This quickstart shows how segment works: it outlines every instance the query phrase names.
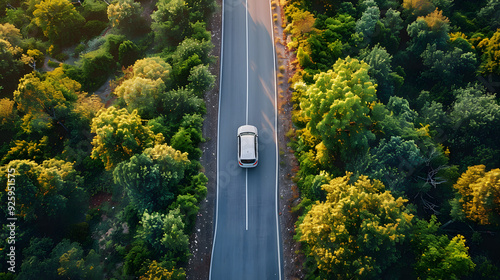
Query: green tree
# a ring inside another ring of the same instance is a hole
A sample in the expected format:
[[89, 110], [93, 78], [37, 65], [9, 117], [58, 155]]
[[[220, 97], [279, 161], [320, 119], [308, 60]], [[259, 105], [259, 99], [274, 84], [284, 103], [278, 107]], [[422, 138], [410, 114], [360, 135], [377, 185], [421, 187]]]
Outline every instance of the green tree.
[[326, 193], [322, 187], [323, 185], [328, 183], [332, 179], [330, 174], [321, 170], [319, 175], [307, 174], [305, 178], [297, 183], [297, 184], [301, 191], [302, 196], [313, 201], [326, 201]]
[[[80, 70], [81, 71], [78, 76], [80, 77], [82, 84], [85, 90], [91, 91], [95, 90], [105, 83], [108, 78], [109, 74], [112, 72], [116, 65], [112, 54], [107, 51], [103, 49], [100, 49], [90, 52], [84, 54], [79, 62]], [[74, 79], [78, 79], [78, 77], [74, 77]]]
[[165, 83], [160, 79], [152, 80], [136, 76], [125, 81], [115, 89], [115, 94], [124, 100], [130, 110], [137, 110], [140, 115], [145, 118], [152, 118], [162, 111], [161, 102], [165, 94]]
[[338, 177], [323, 186], [327, 194], [325, 202], [316, 202], [308, 212], [298, 226], [297, 239], [307, 245], [308, 256], [313, 257], [322, 273], [322, 278], [357, 279], [371, 279], [375, 278], [396, 262], [399, 258], [398, 248], [407, 238], [413, 217], [404, 206], [406, 200], [401, 198], [395, 199], [389, 191], [384, 191], [384, 185], [378, 180], [371, 181], [365, 176], [360, 176], [357, 181], [350, 183], [351, 173], [347, 173], [345, 177]]
[[24, 260], [21, 265], [17, 279], [24, 280], [37, 279], [43, 278], [50, 279], [58, 279], [57, 271], [58, 265], [58, 260], [55, 258], [50, 258], [50, 254], [54, 247], [54, 242], [49, 238], [37, 238], [35, 237], [30, 240], [29, 246], [23, 249], [23, 254]]
[[392, 56], [387, 52], [385, 48], [377, 44], [370, 50], [367, 49], [360, 52], [359, 59], [364, 61], [370, 66], [369, 71], [370, 76], [374, 78], [378, 86], [377, 89], [377, 94], [383, 102], [387, 102], [394, 92], [396, 85], [402, 85], [403, 81], [403, 77], [399, 76], [399, 75], [392, 71], [391, 62], [392, 64]]
[[199, 202], [201, 201], [206, 197], [207, 193], [207, 188], [206, 186], [208, 182], [208, 178], [201, 172], [198, 173], [198, 174], [191, 177], [190, 180], [190, 184], [181, 191], [181, 194], [192, 194], [197, 201]]
[[421, 55], [424, 65], [428, 68], [422, 72], [422, 76], [429, 80], [433, 80], [442, 84], [448, 87], [452, 85], [459, 86], [463, 84], [464, 80], [470, 80], [469, 76], [474, 78], [477, 66], [477, 60], [475, 54], [471, 52], [464, 53], [461, 49], [456, 47], [449, 51], [438, 50], [435, 44], [429, 44], [426, 49]]
[[[65, 218], [69, 211], [74, 211], [71, 215], [77, 215], [82, 213], [78, 207], [85, 198], [85, 194], [82, 188], [82, 179], [73, 168], [73, 163], [63, 161], [63, 160], [50, 159], [38, 164], [30, 160], [14, 160], [5, 165], [0, 168], [1, 183], [7, 186], [8, 171], [14, 169], [15, 175], [16, 215], [24, 221], [35, 222], [41, 224], [51, 221], [58, 220], [62, 227], [66, 221]], [[7, 197], [7, 189], [3, 189], [1, 193], [1, 199], [6, 205]]]
[[101, 159], [108, 171], [122, 161], [130, 158], [135, 154], [141, 153], [145, 149], [153, 144], [154, 136], [150, 129], [143, 125], [140, 117], [135, 110], [131, 114], [125, 109], [117, 109], [112, 106], [106, 109], [101, 109], [96, 117], [92, 119], [91, 132], [97, 134], [92, 141], [93, 147], [91, 157], [94, 159]]
[[208, 22], [209, 18], [209, 17], [215, 10], [217, 6], [217, 5], [216, 1], [210, 0], [186, 0], [186, 4], [189, 8], [189, 22], [192, 23], [199, 21], [200, 22]]
[[119, 60], [122, 66], [127, 67], [135, 63], [135, 61], [139, 58], [140, 52], [139, 47], [131, 41], [127, 40], [120, 44], [119, 49]]
[[[19, 28], [27, 27], [25, 28], [27, 29], [33, 27], [30, 23], [30, 18], [28, 17], [26, 9], [25, 9], [18, 7], [8, 9], [4, 9], [6, 13], [6, 16], [4, 17], [5, 21], [10, 23], [14, 25]], [[4, 0], [0, 1], [1, 2], [6, 0]]]
[[210, 54], [214, 46], [211, 41], [207, 41], [203, 40], [202, 41], [191, 38], [186, 38], [180, 43], [172, 54], [167, 58], [167, 62], [171, 64], [173, 68], [176, 68], [176, 65], [180, 64], [196, 55], [197, 55], [201, 62], [200, 64], [208, 64], [213, 62], [213, 58]]
[[190, 160], [199, 160], [202, 154], [199, 144], [205, 140], [202, 135], [202, 131], [203, 119], [199, 114], [187, 114], [184, 115], [180, 124], [179, 130], [173, 136], [171, 140], [172, 146], [174, 148], [187, 153]]
[[371, 178], [380, 180], [392, 191], [397, 191], [400, 193], [408, 188], [412, 181], [412, 175], [415, 176], [421, 165], [425, 163], [425, 159], [420, 150], [413, 140], [404, 140], [397, 136], [396, 137], [392, 136], [389, 141], [382, 139], [378, 146], [373, 149], [370, 153], [370, 158], [367, 170], [363, 172]]
[[54, 44], [61, 46], [65, 46], [70, 45], [78, 40], [81, 33], [77, 31], [84, 25], [85, 20], [68, 0], [44, 0], [35, 5], [36, 8], [33, 12], [33, 17], [32, 22], [42, 29], [45, 36]]
[[452, 204], [455, 207], [452, 213], [455, 217], [460, 218], [464, 216], [473, 221], [483, 225], [488, 224], [499, 224], [500, 220], [500, 169], [493, 169], [487, 172], [484, 165], [469, 166], [467, 171], [461, 175], [457, 182], [453, 187], [458, 191], [458, 196]]
[[497, 0], [488, 0], [486, 6], [482, 7], [478, 14], [478, 20], [479, 20], [490, 26], [492, 28], [499, 28], [500, 26], [500, 2]]
[[111, 54], [114, 60], [117, 61], [119, 58], [119, 46], [125, 41], [127, 37], [124, 35], [109, 34], [104, 37], [104, 44], [97, 49], [110, 54]]
[[[56, 280], [69, 279], [101, 279], [103, 271], [100, 262], [100, 256], [92, 249], [85, 257], [83, 250], [79, 244], [75, 242], [72, 243], [66, 239], [62, 241], [53, 248], [51, 239], [34, 239], [35, 242], [32, 241], [29, 248], [24, 251], [26, 261], [23, 262], [18, 279], [52, 279]], [[35, 251], [37, 249], [42, 251]]]
[[124, 186], [132, 203], [139, 213], [141, 213], [146, 210], [153, 211], [159, 211], [166, 208], [174, 199], [179, 184], [184, 178], [186, 166], [190, 163], [187, 158], [187, 154], [180, 152], [165, 144], [161, 145], [157, 145], [152, 148], [146, 149], [143, 154], [133, 156], [130, 160], [120, 163], [113, 172], [113, 177], [115, 182]]
[[165, 116], [169, 123], [179, 125], [185, 115], [192, 114], [198, 114], [203, 115], [206, 111], [205, 105], [203, 99], [196, 97], [192, 90], [182, 88], [166, 92], [165, 96], [163, 100], [163, 105]]
[[135, 2], [132, 0], [118, 0], [116, 3], [110, 4], [107, 8], [107, 13], [109, 21], [111, 22], [113, 26], [123, 30], [137, 30], [139, 27], [141, 18], [142, 8], [139, 2]]
[[86, 0], [81, 4], [83, 8], [83, 11], [81, 11], [82, 15], [87, 21], [91, 21], [98, 20], [96, 21], [106, 22], [108, 21], [107, 12], [107, 3], [103, 1], [97, 0]]
[[151, 27], [155, 35], [155, 42], [161, 46], [167, 46], [165, 45], [176, 46], [186, 35], [186, 29], [189, 28], [189, 8], [185, 0], [161, 0], [156, 3], [157, 10], [151, 15], [152, 21]]
[[11, 81], [18, 81], [20, 77], [23, 73], [23, 69], [24, 63], [21, 61], [22, 49], [16, 46], [13, 46], [8, 40], [0, 38], [0, 92], [13, 92], [16, 88], [16, 84]]
[[210, 41], [211, 39], [211, 32], [206, 29], [206, 23], [202, 21], [197, 21], [193, 24], [191, 20], [190, 26], [191, 24], [192, 34], [190, 37], [199, 41]]
[[361, 33], [363, 36], [365, 44], [369, 43], [375, 31], [376, 26], [377, 22], [380, 18], [380, 10], [374, 1], [365, 1], [364, 3], [371, 2], [372, 3], [363, 13], [360, 19], [356, 23], [356, 32]]
[[473, 271], [475, 266], [468, 253], [468, 248], [465, 244], [465, 238], [459, 234], [451, 239], [446, 235], [440, 235], [436, 234], [440, 225], [437, 221], [437, 217], [433, 215], [430, 221], [421, 220], [417, 220], [414, 226], [412, 237], [412, 244], [414, 248], [416, 257], [415, 270], [419, 279], [459, 279]]
[[183, 127], [181, 127], [177, 132], [171, 139], [172, 147], [179, 150], [187, 153], [190, 159], [197, 160], [199, 159], [201, 155], [201, 151], [194, 142], [191, 138], [191, 135], [188, 130], [187, 130]]
[[142, 275], [146, 272], [146, 265], [153, 256], [152, 252], [147, 248], [147, 243], [143, 240], [135, 240], [132, 245], [132, 249], [126, 254], [124, 261], [123, 273], [126, 275], [138, 277]]
[[403, 21], [400, 16], [400, 12], [392, 10], [392, 7], [385, 13], [385, 17], [376, 22], [375, 29], [376, 31], [373, 35], [371, 42], [375, 44], [379, 44], [386, 48], [389, 53], [394, 54], [398, 51], [400, 42], [400, 32], [403, 27], [402, 25]]
[[487, 93], [484, 87], [477, 85], [470, 85], [466, 87], [454, 90], [453, 94], [457, 97], [452, 106], [449, 115], [450, 124], [445, 132], [451, 152], [450, 156], [453, 162], [460, 163], [461, 166], [469, 166], [479, 164], [485, 164], [489, 169], [499, 166], [500, 145], [496, 140], [498, 137], [500, 114], [500, 106], [496, 101], [495, 95]]
[[381, 19], [382, 24], [383, 23], [384, 27], [388, 28], [394, 35], [398, 36], [400, 32], [403, 27], [403, 21], [400, 15], [401, 13], [398, 11], [391, 8], [386, 11], [385, 16], [385, 17]]
[[215, 80], [216, 76], [211, 74], [209, 70], [209, 65], [197, 65], [190, 70], [190, 74], [188, 78], [189, 83], [188, 86], [197, 96], [202, 97], [205, 92], [212, 89], [215, 84]]
[[[451, 121], [445, 111], [444, 112], [443, 104], [435, 101], [426, 101], [420, 112], [420, 115], [423, 119], [424, 123], [429, 124], [431, 128], [437, 132], [439, 137], [446, 133], [446, 130], [450, 129], [451, 125], [450, 126]], [[420, 95], [427, 95], [428, 97], [428, 92], [424, 92], [424, 93]]]
[[340, 59], [334, 64], [333, 69], [315, 76], [313, 85], [307, 86], [303, 83], [296, 84], [295, 88], [304, 92], [303, 97], [300, 102], [300, 106], [303, 117], [307, 120], [306, 128], [314, 136], [318, 137], [322, 142], [316, 146], [319, 160], [325, 163], [329, 161], [326, 150], [328, 149], [330, 154], [343, 160], [348, 160], [353, 154], [363, 154], [369, 148], [369, 141], [375, 139], [375, 135], [372, 131], [373, 127], [377, 120], [372, 119], [371, 113], [376, 100], [376, 90], [368, 74], [369, 67], [367, 63], [348, 57], [344, 60]]
[[156, 253], [164, 256], [166, 260], [178, 262], [179, 261], [186, 261], [189, 253], [189, 237], [184, 232], [184, 228], [185, 226], [182, 220], [182, 216], [179, 209], [170, 210], [168, 214], [161, 214], [157, 212], [154, 212], [150, 214], [146, 211], [144, 213], [141, 220], [142, 228], [138, 233], [138, 237], [147, 242]]
[[442, 15], [442, 12], [436, 9], [435, 11], [425, 17], [421, 16], [407, 27], [407, 31], [411, 39], [408, 49], [414, 54], [418, 56], [425, 50], [428, 44], [436, 44], [436, 48], [442, 50], [447, 48], [449, 37], [450, 23], [448, 18]]
[[[309, 32], [307, 41], [298, 46], [304, 53], [305, 60], [308, 64], [303, 64], [304, 67], [325, 71], [329, 70], [334, 63], [340, 58], [344, 58], [346, 55], [355, 53], [359, 45], [363, 39], [356, 32], [356, 21], [351, 15], [345, 14], [339, 14], [334, 17], [327, 17], [320, 15], [316, 15], [318, 17], [314, 23], [314, 27], [319, 32]], [[311, 61], [306, 58], [310, 56]]]
[[185, 60], [177, 64], [174, 64], [174, 73], [176, 82], [179, 87], [184, 87], [189, 84], [188, 83], [188, 79], [193, 68], [199, 65], [202, 65], [202, 62], [198, 54], [193, 54], [193, 55], [189, 57]]
[[184, 222], [186, 226], [186, 231], [189, 232], [193, 229], [199, 209], [198, 205], [197, 207], [198, 202], [194, 196], [190, 194], [182, 195], [177, 196], [176, 201], [168, 208], [173, 209], [179, 209], [184, 218]]

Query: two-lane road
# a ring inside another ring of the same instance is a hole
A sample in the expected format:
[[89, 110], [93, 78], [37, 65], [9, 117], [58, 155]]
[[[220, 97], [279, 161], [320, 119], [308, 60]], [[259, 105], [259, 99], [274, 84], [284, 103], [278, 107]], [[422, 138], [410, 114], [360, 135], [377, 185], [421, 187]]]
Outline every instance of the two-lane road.
[[[282, 270], [281, 261], [282, 257], [277, 209], [278, 198], [277, 183], [276, 86], [275, 74], [276, 68], [271, 9], [269, 0], [250, 0], [246, 1], [224, 0], [223, 7], [221, 63], [221, 82], [219, 102], [218, 148], [217, 167], [218, 171], [216, 211], [216, 216], [210, 273], [210, 280], [253, 280], [276, 279], [281, 280]], [[237, 128], [245, 124], [255, 125], [259, 131], [259, 164], [255, 169], [241, 169], [237, 163], [237, 147], [236, 136]]]

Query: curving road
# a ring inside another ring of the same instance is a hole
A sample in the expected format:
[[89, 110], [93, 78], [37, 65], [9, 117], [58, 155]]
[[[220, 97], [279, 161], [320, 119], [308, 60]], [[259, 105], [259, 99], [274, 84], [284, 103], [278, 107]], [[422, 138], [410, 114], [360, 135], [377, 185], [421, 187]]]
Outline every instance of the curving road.
[[[248, 280], [282, 279], [282, 255], [277, 210], [277, 160], [275, 56], [271, 10], [269, 0], [223, 0], [223, 7], [221, 63], [221, 78], [219, 104], [217, 195], [215, 224], [210, 273], [210, 280]], [[237, 146], [236, 137], [237, 128], [245, 124], [255, 125], [259, 131], [259, 165], [252, 169], [243, 169], [238, 166], [236, 159]]]

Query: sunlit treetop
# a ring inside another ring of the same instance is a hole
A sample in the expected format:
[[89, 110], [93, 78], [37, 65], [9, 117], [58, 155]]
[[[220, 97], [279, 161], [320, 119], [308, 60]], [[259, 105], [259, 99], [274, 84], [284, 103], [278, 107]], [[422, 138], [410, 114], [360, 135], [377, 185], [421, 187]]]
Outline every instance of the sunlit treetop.
[[[483, 225], [490, 224], [500, 224], [500, 169], [493, 169], [487, 172], [484, 165], [469, 166], [467, 171], [461, 176], [453, 187], [459, 192], [460, 196], [459, 201], [464, 215], [469, 219]], [[455, 209], [453, 213], [457, 213], [457, 209]], [[461, 216], [459, 214], [455, 216]]]
[[413, 14], [418, 16], [425, 15], [431, 12], [435, 9], [435, 6], [428, 0], [403, 0], [403, 4], [402, 5], [404, 9], [410, 10]]
[[483, 61], [481, 65], [481, 72], [487, 74], [487, 73], [500, 74], [500, 29], [498, 29], [491, 38], [486, 38], [479, 42], [478, 47], [483, 53], [482, 58]]
[[142, 121], [136, 110], [130, 113], [124, 108], [119, 110], [112, 106], [106, 109], [101, 109], [96, 117], [92, 119], [91, 132], [96, 134], [92, 142], [93, 148], [91, 156], [95, 159], [101, 159], [105, 165], [106, 169], [110, 169], [120, 162], [128, 159], [134, 155], [141, 152], [152, 145], [154, 140], [154, 134], [148, 127], [142, 124]]
[[34, 10], [32, 22], [42, 29], [44, 35], [53, 43], [61, 45], [67, 45], [71, 43], [76, 39], [78, 39], [79, 30], [84, 24], [85, 20], [75, 8], [71, 2], [67, 0], [45, 0], [35, 5], [36, 9]]
[[368, 142], [376, 137], [371, 130], [376, 120], [372, 119], [372, 110], [376, 105], [376, 87], [373, 83], [368, 73], [369, 65], [354, 58], [347, 57], [346, 59], [340, 59], [334, 64], [333, 69], [315, 75], [314, 79], [315, 83], [309, 86], [302, 82], [295, 84], [295, 89], [301, 92], [303, 97], [300, 102], [303, 119], [308, 122], [306, 128], [313, 135], [322, 139], [322, 149], [326, 147], [332, 155], [346, 159], [354, 153], [363, 153], [368, 147]]
[[8, 98], [3, 98], [1, 99], [0, 100], [0, 123], [1, 125], [5, 124], [9, 122], [13, 119], [14, 115], [13, 116], [14, 102]]
[[172, 67], [161, 58], [159, 57], [149, 57], [143, 59], [137, 60], [133, 66], [133, 72], [134, 76], [136, 76], [153, 80], [162, 79], [166, 86], [170, 85]]
[[440, 31], [448, 28], [450, 22], [448, 18], [441, 13], [444, 13], [436, 8], [433, 12], [425, 16], [421, 16], [417, 18], [419, 19], [423, 19], [427, 24], [430, 29], [430, 30], [438, 32]]
[[327, 273], [327, 275], [345, 279], [355, 278], [360, 279], [374, 279], [385, 269], [398, 260], [397, 247], [403, 243], [409, 232], [413, 216], [405, 207], [406, 200], [401, 198], [394, 198], [390, 192], [385, 190], [384, 184], [377, 180], [370, 180], [365, 176], [361, 176], [353, 182], [351, 173], [347, 173], [345, 177], [337, 177], [321, 187], [327, 192], [326, 202], [316, 202], [305, 216], [298, 229], [298, 235], [301, 241], [307, 244], [310, 253], [316, 261], [319, 269]]

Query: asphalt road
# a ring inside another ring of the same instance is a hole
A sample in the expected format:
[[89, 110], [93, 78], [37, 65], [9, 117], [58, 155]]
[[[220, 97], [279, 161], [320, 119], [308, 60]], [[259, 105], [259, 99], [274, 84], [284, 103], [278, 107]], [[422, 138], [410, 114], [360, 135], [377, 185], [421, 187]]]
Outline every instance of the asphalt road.
[[[210, 273], [210, 280], [245, 280], [282, 279], [282, 253], [277, 211], [277, 155], [276, 117], [275, 56], [272, 31], [272, 22], [269, 0], [248, 0], [248, 14], [245, 1], [223, 0], [223, 29], [221, 65], [221, 84], [219, 112], [218, 145], [218, 172], [216, 213]], [[246, 169], [240, 168], [237, 163], [237, 128], [245, 124], [255, 125], [259, 131], [259, 162], [256, 168]]]

